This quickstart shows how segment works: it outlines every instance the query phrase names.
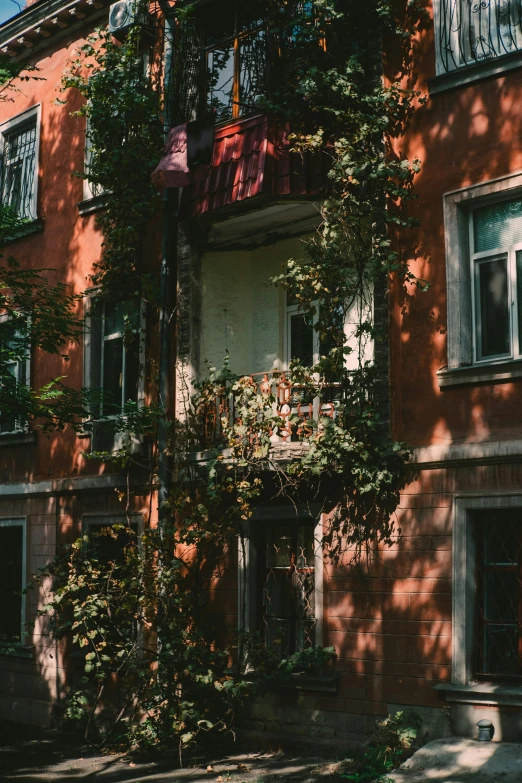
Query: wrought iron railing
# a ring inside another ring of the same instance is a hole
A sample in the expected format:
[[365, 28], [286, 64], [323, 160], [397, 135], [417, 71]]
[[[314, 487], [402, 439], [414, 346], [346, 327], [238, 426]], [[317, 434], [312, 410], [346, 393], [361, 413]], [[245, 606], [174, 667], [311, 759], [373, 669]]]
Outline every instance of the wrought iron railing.
[[438, 71], [446, 72], [512, 53], [522, 49], [522, 0], [439, 0], [438, 5], [437, 33]]

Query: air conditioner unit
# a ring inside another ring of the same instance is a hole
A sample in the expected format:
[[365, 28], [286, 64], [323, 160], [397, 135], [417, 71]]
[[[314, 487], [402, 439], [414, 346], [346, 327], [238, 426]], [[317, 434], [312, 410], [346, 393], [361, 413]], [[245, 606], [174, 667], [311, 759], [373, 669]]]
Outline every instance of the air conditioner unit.
[[109, 11], [109, 25], [108, 23], [109, 32], [115, 37], [120, 39], [124, 38], [131, 27], [139, 22], [143, 22], [143, 13], [141, 13], [141, 19], [138, 18], [138, 4], [137, 0], [120, 0], [111, 5]]

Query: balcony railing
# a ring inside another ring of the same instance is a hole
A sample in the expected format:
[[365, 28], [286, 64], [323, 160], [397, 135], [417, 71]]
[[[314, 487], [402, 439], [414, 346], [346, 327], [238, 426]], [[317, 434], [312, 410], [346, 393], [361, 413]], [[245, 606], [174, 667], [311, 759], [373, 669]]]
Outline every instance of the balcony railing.
[[447, 72], [522, 50], [522, 0], [439, 0], [437, 27], [438, 71]]
[[[339, 384], [320, 381], [315, 382], [311, 385], [293, 381], [288, 373], [273, 370], [247, 376], [249, 384], [261, 403], [259, 417], [262, 418], [263, 401], [266, 401], [266, 411], [273, 414], [275, 421], [269, 432], [271, 443], [302, 442], [314, 431], [314, 423], [323, 418], [336, 419], [342, 392]], [[213, 447], [225, 446], [225, 431], [227, 425], [241, 424], [241, 414], [236, 404], [237, 396], [231, 389], [232, 382], [225, 382], [216, 396], [209, 410], [199, 417], [199, 445], [202, 449]]]

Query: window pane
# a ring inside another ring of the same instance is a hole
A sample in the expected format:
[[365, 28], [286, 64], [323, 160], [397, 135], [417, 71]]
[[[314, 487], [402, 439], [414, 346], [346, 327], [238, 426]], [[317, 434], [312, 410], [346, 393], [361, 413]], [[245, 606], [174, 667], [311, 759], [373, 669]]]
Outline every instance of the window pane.
[[474, 253], [497, 249], [503, 249], [522, 241], [522, 198], [500, 203], [474, 210]]
[[314, 353], [313, 349], [314, 343], [314, 330], [311, 318], [303, 314], [291, 315], [290, 324], [290, 361], [299, 360], [301, 364], [308, 367], [313, 365], [314, 361]]
[[121, 334], [126, 331], [132, 331], [137, 329], [139, 324], [139, 303], [134, 300], [115, 302], [108, 302], [105, 306], [105, 336], [117, 333]]
[[477, 550], [478, 554], [477, 593], [478, 652], [477, 673], [495, 676], [521, 676], [522, 672], [520, 625], [522, 604], [522, 583], [519, 564], [522, 540], [522, 518], [519, 512], [500, 511], [493, 514], [489, 512], [480, 513], [477, 520]]
[[208, 79], [209, 108], [216, 111], [216, 122], [224, 121], [231, 118], [233, 110], [234, 76], [234, 47], [229, 45], [209, 51], [207, 61]]
[[104, 344], [103, 377], [103, 414], [107, 415], [120, 413], [122, 408], [123, 355], [123, 337], [106, 340]]
[[510, 354], [510, 325], [508, 291], [507, 258], [479, 263], [478, 267], [479, 285], [479, 308], [480, 312], [479, 331], [479, 358], [483, 358]]
[[138, 392], [138, 384], [140, 368], [139, 365], [139, 339], [138, 335], [133, 335], [125, 349], [125, 375], [124, 402], [137, 402]]
[[20, 640], [21, 630], [21, 623], [23, 574], [22, 570], [23, 562], [23, 527], [19, 526], [0, 527], [0, 593], [2, 597], [2, 610], [0, 614], [0, 639]]
[[266, 95], [266, 38], [264, 30], [259, 30], [241, 39], [240, 50], [240, 114], [245, 114], [254, 109], [258, 103]]
[[8, 204], [17, 212], [20, 217], [29, 218], [35, 218], [36, 214], [33, 193], [34, 188], [36, 153], [36, 123], [34, 119], [5, 134], [2, 174], [2, 203]]

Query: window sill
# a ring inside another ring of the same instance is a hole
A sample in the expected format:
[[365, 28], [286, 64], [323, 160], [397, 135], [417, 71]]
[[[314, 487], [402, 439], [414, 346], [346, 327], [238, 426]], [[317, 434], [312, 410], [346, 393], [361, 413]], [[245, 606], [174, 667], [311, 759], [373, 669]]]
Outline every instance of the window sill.
[[505, 685], [490, 683], [475, 683], [467, 685], [456, 685], [449, 683], [438, 683], [434, 689], [445, 693], [446, 701], [454, 703], [464, 703], [486, 705], [499, 705], [522, 706], [522, 686]]
[[92, 214], [104, 209], [106, 205], [105, 202], [104, 194], [90, 198], [76, 204], [79, 212], [80, 216], [84, 216]]
[[448, 387], [482, 383], [486, 383], [505, 382], [522, 378], [522, 360], [514, 360], [497, 364], [479, 365], [471, 365], [463, 367], [453, 368], [444, 368], [436, 372], [440, 388], [444, 388]]
[[2, 240], [2, 247], [12, 244], [36, 233], [42, 232], [44, 228], [44, 219], [38, 218], [21, 225], [12, 236], [8, 236]]
[[36, 444], [37, 438], [37, 433], [33, 431], [31, 432], [19, 431], [21, 432], [3, 433], [5, 434], [0, 433], [0, 447], [5, 446], [28, 445], [32, 445]]
[[446, 73], [438, 75], [427, 80], [428, 89], [430, 95], [434, 95], [471, 84], [475, 83], [484, 79], [503, 75], [505, 73], [522, 67], [522, 51], [518, 51], [511, 54], [507, 54], [500, 57], [471, 65], [462, 67]]
[[310, 691], [326, 693], [336, 693], [339, 686], [340, 674], [325, 675], [292, 674], [289, 682], [282, 683], [281, 688], [302, 691]]

